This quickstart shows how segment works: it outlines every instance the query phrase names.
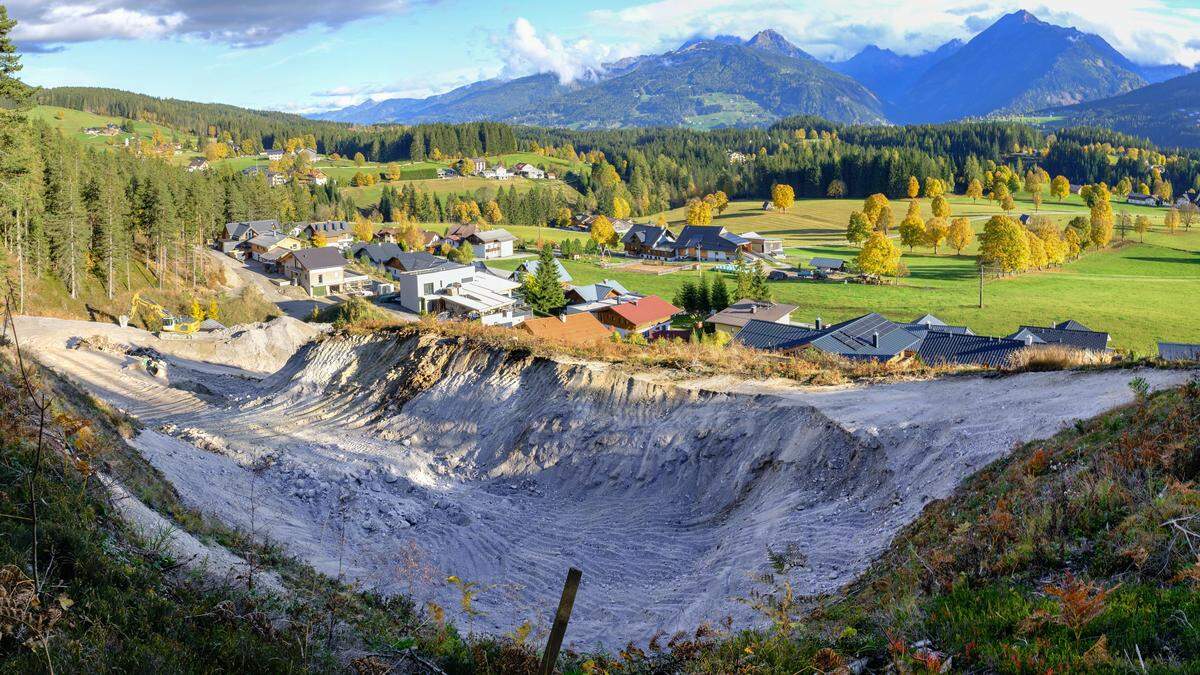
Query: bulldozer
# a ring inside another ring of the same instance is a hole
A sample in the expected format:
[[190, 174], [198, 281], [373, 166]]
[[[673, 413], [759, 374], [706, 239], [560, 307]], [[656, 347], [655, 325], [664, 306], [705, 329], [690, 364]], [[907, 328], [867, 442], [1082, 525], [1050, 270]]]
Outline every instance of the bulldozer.
[[160, 318], [161, 326], [160, 333], [179, 335], [190, 335], [197, 332], [202, 322], [198, 320], [186, 320], [181, 317], [177, 317], [169, 312], [162, 306], [141, 296], [140, 290], [132, 298], [130, 315], [135, 316], [139, 308], [144, 308]]

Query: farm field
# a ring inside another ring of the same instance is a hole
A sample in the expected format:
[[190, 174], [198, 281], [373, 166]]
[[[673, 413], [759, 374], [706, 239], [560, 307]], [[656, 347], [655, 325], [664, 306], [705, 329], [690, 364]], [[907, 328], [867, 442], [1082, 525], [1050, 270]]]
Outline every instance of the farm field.
[[[873, 311], [904, 321], [930, 311], [948, 322], [969, 324], [979, 334], [1007, 335], [1023, 324], [1046, 324], [1071, 318], [1113, 335], [1113, 346], [1151, 354], [1157, 340], [1194, 341], [1200, 339], [1200, 228], [1171, 235], [1157, 230], [1147, 233], [1145, 244], [1126, 240], [1103, 252], [1092, 252], [1061, 269], [1030, 273], [986, 282], [984, 309], [979, 309], [975, 245], [961, 257], [944, 250], [935, 256], [930, 249], [905, 250], [902, 260], [910, 270], [909, 276], [885, 286], [815, 282], [769, 282], [776, 300], [799, 306], [793, 319], [809, 323], [818, 316], [830, 323]], [[761, 203], [736, 202], [716, 222], [735, 232], [755, 231], [784, 238], [790, 262], [806, 261], [813, 256], [853, 258], [858, 252], [841, 238], [848, 214], [862, 203], [857, 200], [811, 200], [798, 202], [785, 214], [760, 211]], [[590, 260], [563, 261], [577, 283], [587, 284], [612, 277], [636, 291], [661, 295], [669, 301], [692, 272], [655, 276], [615, 269], [603, 269]], [[992, 205], [955, 199], [955, 214], [973, 217], [977, 230], [997, 209]], [[1059, 210], [1083, 213], [1086, 207], [1081, 203], [1062, 205]], [[678, 231], [682, 210], [669, 213], [672, 229]], [[563, 239], [583, 234], [546, 229], [544, 233], [561, 233]], [[495, 266], [510, 269], [518, 263], [501, 261]]]

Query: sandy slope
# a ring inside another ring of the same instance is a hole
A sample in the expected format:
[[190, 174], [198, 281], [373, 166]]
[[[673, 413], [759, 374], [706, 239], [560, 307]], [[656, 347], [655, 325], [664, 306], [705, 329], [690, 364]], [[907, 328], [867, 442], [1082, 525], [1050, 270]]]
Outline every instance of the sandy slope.
[[[731, 615], [741, 623], [756, 620], [738, 600], [752, 590], [751, 574], [767, 569], [767, 549], [802, 551], [809, 563], [791, 576], [799, 591], [831, 591], [859, 574], [928, 500], [946, 496], [961, 479], [1021, 441], [1051, 435], [1064, 424], [1127, 402], [1133, 372], [1053, 373], [823, 389], [717, 380], [671, 383], [588, 364], [564, 364], [430, 339], [334, 338], [304, 348], [279, 371], [255, 383], [233, 368], [215, 371], [182, 346], [174, 350], [166, 379], [151, 377], [126, 355], [66, 347], [86, 327], [43, 319], [18, 323], [40, 358], [149, 424], [134, 443], [195, 506], [283, 543], [324, 571], [351, 575], [370, 585], [402, 589], [456, 608], [453, 591], [415, 578], [455, 574], [484, 585], [474, 628], [507, 629], [527, 619], [546, 624], [567, 566], [585, 571], [568, 641], [613, 645]], [[1187, 372], [1138, 372], [1157, 388], [1183, 382]], [[423, 552], [418, 572], [402, 561], [413, 546]]]

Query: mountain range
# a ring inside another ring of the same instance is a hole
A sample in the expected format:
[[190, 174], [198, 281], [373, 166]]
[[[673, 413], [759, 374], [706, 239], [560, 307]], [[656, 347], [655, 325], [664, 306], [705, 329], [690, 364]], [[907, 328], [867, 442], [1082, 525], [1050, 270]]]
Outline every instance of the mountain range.
[[1148, 138], [1159, 146], [1200, 147], [1200, 71], [1150, 85], [1118, 96], [1047, 110], [1046, 114], [1059, 117], [1068, 124], [1101, 126], [1134, 135]]
[[1183, 66], [1138, 66], [1098, 36], [1044, 22], [1025, 10], [1006, 15], [965, 43], [956, 40], [914, 57], [870, 45], [848, 60], [823, 63], [769, 28], [746, 40], [730, 36], [692, 39], [668, 53], [633, 57], [609, 63], [568, 84], [549, 74], [477, 82], [430, 98], [374, 101], [312, 116], [319, 119], [361, 123], [458, 122], [480, 120], [585, 128], [667, 125], [699, 128], [763, 125], [788, 115], [809, 114], [844, 123], [935, 122], [997, 114], [1024, 114], [1118, 96], [1187, 72]]

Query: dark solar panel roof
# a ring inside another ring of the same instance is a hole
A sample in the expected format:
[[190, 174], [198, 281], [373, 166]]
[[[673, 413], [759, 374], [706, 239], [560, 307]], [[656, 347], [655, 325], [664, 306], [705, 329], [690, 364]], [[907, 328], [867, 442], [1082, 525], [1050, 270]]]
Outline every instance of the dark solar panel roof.
[[735, 337], [735, 341], [747, 347], [770, 351], [791, 349], [804, 346], [825, 332], [792, 325], [759, 320], [751, 320], [739, 330]]
[[829, 258], [817, 257], [811, 259], [809, 265], [814, 268], [825, 269], [840, 270], [844, 268], [845, 264], [844, 260]]
[[1024, 342], [1016, 340], [930, 330], [925, 337], [917, 353], [919, 358], [925, 363], [931, 365], [959, 364], [964, 365], [980, 365], [990, 367], [1000, 367], [1005, 366], [1013, 354], [1026, 346]]

